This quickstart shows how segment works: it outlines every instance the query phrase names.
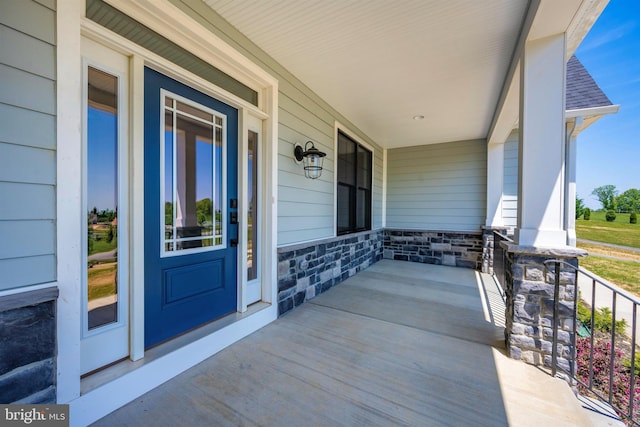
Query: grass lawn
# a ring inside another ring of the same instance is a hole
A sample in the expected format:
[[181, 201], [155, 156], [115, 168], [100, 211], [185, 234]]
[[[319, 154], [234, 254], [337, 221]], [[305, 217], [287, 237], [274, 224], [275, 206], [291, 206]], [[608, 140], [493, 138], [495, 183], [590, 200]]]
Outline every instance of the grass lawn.
[[107, 242], [106, 239], [98, 240], [93, 241], [93, 249], [88, 255], [99, 253], [108, 252], [116, 248], [117, 246], [117, 240], [115, 237], [111, 242]]
[[96, 264], [88, 270], [88, 300], [91, 301], [95, 299], [116, 294], [116, 283], [117, 263], [106, 263], [104, 264]]
[[[640, 252], [631, 251], [584, 243], [579, 242], [577, 246], [588, 251], [590, 255], [579, 262], [581, 266], [634, 294], [640, 296], [640, 262], [635, 262], [631, 260], [640, 261]], [[640, 248], [640, 224], [629, 224], [629, 214], [617, 214], [615, 222], [606, 222], [605, 217], [605, 212], [592, 212], [590, 221], [576, 220], [576, 231], [578, 239], [583, 239], [618, 245]], [[606, 255], [621, 258], [627, 258], [631, 261], [616, 260], [597, 255]]]
[[607, 222], [605, 219], [605, 212], [592, 212], [591, 219], [587, 221], [582, 219], [576, 220], [576, 232], [579, 239], [591, 240], [600, 242], [640, 248], [640, 224], [629, 224], [629, 214], [617, 214], [615, 222]]
[[579, 264], [581, 268], [585, 268], [602, 277], [622, 288], [636, 295], [640, 295], [640, 263], [631, 261], [625, 261], [615, 260], [591, 255], [587, 257], [580, 259]]

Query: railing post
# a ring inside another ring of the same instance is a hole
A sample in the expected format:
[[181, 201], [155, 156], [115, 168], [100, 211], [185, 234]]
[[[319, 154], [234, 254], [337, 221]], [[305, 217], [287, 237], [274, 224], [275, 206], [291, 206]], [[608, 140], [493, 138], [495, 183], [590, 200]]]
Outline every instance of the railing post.
[[506, 277], [505, 279], [507, 261], [506, 260], [506, 251], [501, 244], [504, 242], [514, 243], [508, 236], [502, 234], [497, 230], [493, 230], [493, 245], [492, 260], [493, 274], [504, 292], [505, 288]]
[[557, 260], [555, 263], [554, 294], [553, 313], [553, 323], [552, 346], [552, 375], [555, 377], [557, 373], [557, 350], [558, 338], [559, 318], [558, 314], [559, 304], [560, 274], [560, 264]]
[[495, 249], [499, 244], [499, 240], [496, 239], [496, 233], [501, 233], [506, 234], [507, 231], [507, 227], [487, 226], [482, 226], [483, 242], [483, 247], [481, 271], [488, 274], [494, 274], [494, 263], [496, 262], [495, 255]]

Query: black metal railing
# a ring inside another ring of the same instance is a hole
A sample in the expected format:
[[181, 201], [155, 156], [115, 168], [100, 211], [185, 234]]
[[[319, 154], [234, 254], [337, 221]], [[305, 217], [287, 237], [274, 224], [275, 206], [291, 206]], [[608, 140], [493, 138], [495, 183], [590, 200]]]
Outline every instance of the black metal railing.
[[506, 250], [499, 244], [504, 241], [509, 242], [514, 242], [509, 237], [494, 230], [493, 235], [493, 272], [504, 293], [505, 288], [506, 276], [505, 277], [506, 271], [505, 267], [506, 265]]
[[[639, 298], [563, 260], [553, 259], [544, 263], [555, 274], [552, 366], [552, 373], [554, 377], [559, 369], [575, 381], [581, 394], [596, 398], [609, 404], [628, 425], [640, 425], [639, 403], [640, 393], [640, 383], [637, 378], [640, 367], [640, 360], [636, 361], [637, 312], [640, 302]], [[574, 314], [572, 341], [573, 353], [571, 373], [559, 367], [557, 361], [558, 354], [559, 304], [561, 273], [561, 266], [569, 267], [570, 271], [575, 271]], [[625, 318], [621, 314], [619, 308], [625, 303]], [[582, 301], [581, 293], [588, 294], [586, 301]]]

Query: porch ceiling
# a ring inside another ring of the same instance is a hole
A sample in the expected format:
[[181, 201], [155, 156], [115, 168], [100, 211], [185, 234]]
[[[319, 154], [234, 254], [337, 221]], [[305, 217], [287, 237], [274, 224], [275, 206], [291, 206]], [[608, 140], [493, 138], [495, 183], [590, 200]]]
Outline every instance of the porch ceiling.
[[[212, 8], [383, 147], [390, 148], [481, 138], [486, 138], [517, 42], [529, 2], [508, 0], [394, 0], [327, 0], [320, 2], [292, 0], [203, 0]], [[424, 120], [413, 120], [416, 115], [424, 116]]]

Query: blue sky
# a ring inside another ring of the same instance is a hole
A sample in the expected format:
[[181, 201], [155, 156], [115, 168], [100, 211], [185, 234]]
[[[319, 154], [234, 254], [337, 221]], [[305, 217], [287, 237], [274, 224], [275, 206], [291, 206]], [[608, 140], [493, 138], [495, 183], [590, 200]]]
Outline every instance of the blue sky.
[[87, 210], [92, 210], [95, 206], [98, 211], [107, 210], [115, 210], [117, 202], [116, 193], [117, 149], [116, 145], [117, 137], [117, 117], [112, 113], [89, 106], [88, 111], [88, 138], [91, 142], [88, 151], [88, 166], [87, 173], [88, 177], [87, 192]]
[[630, 188], [640, 188], [640, 0], [611, 0], [608, 5], [585, 38], [575, 54], [614, 104], [621, 104], [618, 114], [605, 116], [578, 136], [577, 171], [577, 193], [589, 208], [601, 208], [600, 202], [590, 194], [594, 188], [609, 184], [615, 185], [620, 194]]

